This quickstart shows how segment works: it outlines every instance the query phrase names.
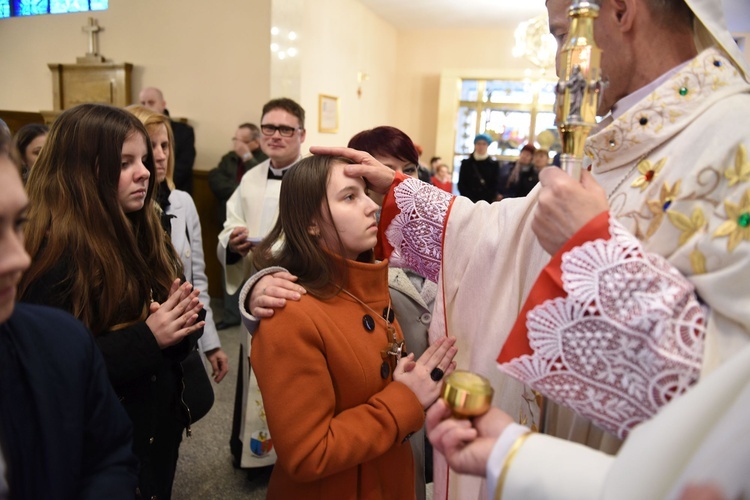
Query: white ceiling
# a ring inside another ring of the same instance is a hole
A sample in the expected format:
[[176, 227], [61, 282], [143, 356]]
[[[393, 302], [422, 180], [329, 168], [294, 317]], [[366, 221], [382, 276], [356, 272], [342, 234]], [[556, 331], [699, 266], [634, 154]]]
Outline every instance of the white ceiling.
[[520, 22], [545, 12], [544, 0], [359, 0], [368, 8], [383, 19], [401, 29], [450, 28], [483, 28], [514, 27]]
[[[459, 29], [480, 28], [514, 27], [520, 22], [545, 12], [544, 0], [360, 0], [365, 6], [388, 22], [401, 29], [450, 28]], [[734, 32], [750, 33], [750, 0], [722, 0], [729, 27]]]

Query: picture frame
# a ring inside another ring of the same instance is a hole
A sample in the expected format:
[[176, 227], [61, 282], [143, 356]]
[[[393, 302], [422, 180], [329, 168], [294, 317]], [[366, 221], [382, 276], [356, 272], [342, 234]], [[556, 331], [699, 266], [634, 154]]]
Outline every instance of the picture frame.
[[318, 131], [321, 133], [338, 133], [339, 127], [339, 98], [334, 96], [319, 94], [319, 112]]

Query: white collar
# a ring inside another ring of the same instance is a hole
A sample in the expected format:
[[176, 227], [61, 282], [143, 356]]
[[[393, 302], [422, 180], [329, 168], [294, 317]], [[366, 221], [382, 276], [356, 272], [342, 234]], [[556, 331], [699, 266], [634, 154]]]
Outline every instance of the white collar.
[[293, 166], [300, 160], [301, 156], [291, 164], [283, 168], [274, 168], [271, 163], [269, 158], [269, 169], [274, 175], [278, 176], [282, 175], [284, 171], [285, 171]]

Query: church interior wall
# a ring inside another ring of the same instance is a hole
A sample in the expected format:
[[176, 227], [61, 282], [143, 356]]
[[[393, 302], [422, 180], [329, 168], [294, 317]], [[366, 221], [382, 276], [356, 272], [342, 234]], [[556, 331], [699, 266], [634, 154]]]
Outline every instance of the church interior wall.
[[[448, 68], [471, 77], [473, 73], [516, 74], [532, 66], [523, 59], [512, 58], [513, 30], [509, 28], [460, 30], [440, 29], [397, 29], [355, 0], [287, 0], [302, 6], [294, 96], [308, 110], [306, 150], [311, 145], [344, 145], [355, 132], [387, 123], [401, 128], [424, 148], [423, 163], [438, 150], [438, 117], [441, 73]], [[196, 0], [111, 0], [109, 10], [94, 13], [103, 29], [99, 36], [99, 52], [115, 62], [133, 62], [133, 100], [142, 86], [153, 85], [163, 89], [172, 116], [187, 118], [196, 130], [197, 170], [210, 170], [231, 146], [230, 138], [239, 122], [259, 120], [262, 103], [284, 90], [271, 73], [273, 54], [268, 50], [271, 40], [272, 10], [285, 0], [227, 0], [212, 5], [212, 10]], [[0, 89], [0, 109], [27, 111], [52, 110], [51, 78], [47, 63], [72, 63], [87, 50], [87, 38], [81, 29], [90, 13], [4, 19], [0, 23]], [[318, 132], [318, 96], [322, 94], [340, 98], [339, 132], [335, 133]]]
[[514, 58], [511, 53], [514, 41], [513, 29], [501, 27], [497, 29], [451, 30], [445, 29], [399, 31], [397, 72], [399, 76], [399, 89], [396, 97], [397, 109], [393, 125], [401, 128], [423, 147], [422, 163], [427, 163], [436, 151], [446, 160], [446, 151], [438, 152], [437, 146], [440, 75], [447, 67], [468, 78], [475, 77], [477, 73], [498, 75], [516, 74], [532, 66], [523, 59]]
[[194, 0], [111, 0], [109, 10], [96, 12], [0, 19], [0, 90], [0, 109], [24, 111], [52, 110], [52, 81], [47, 63], [73, 63], [88, 50], [88, 37], [81, 30], [90, 16], [96, 18], [103, 29], [99, 34], [99, 50], [106, 58], [118, 63], [133, 63], [132, 100], [137, 101], [139, 89], [147, 85], [163, 89], [168, 108], [174, 117], [186, 117], [195, 129], [197, 156], [195, 166], [197, 170], [210, 170], [231, 147], [231, 138], [239, 123], [259, 120], [262, 106], [270, 97], [270, 81], [268, 77], [271, 0], [225, 0], [211, 4]]
[[[396, 72], [398, 33], [395, 27], [370, 11], [357, 0], [318, 0], [305, 3], [305, 24], [301, 58], [301, 99], [309, 117], [306, 145], [344, 146], [353, 135], [365, 129], [381, 125], [394, 125], [396, 97], [401, 88], [403, 77]], [[339, 131], [335, 133], [322, 133], [318, 132], [319, 94], [339, 97]]]

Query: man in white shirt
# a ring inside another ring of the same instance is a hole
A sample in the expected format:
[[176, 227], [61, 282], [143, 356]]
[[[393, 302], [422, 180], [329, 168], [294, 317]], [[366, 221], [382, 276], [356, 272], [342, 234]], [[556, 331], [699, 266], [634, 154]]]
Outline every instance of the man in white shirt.
[[[219, 236], [217, 255], [224, 269], [226, 293], [234, 295], [246, 278], [254, 272], [252, 264], [252, 250], [274, 225], [278, 214], [278, 202], [283, 174], [301, 158], [301, 146], [305, 139], [305, 111], [299, 104], [289, 98], [278, 98], [264, 104], [260, 125], [261, 134], [260, 139], [261, 149], [269, 158], [243, 174], [239, 185], [226, 203], [226, 218], [223, 229]], [[238, 375], [241, 396], [235, 404], [242, 416], [234, 422], [230, 444], [236, 466], [246, 468], [269, 466], [275, 462], [275, 452], [267, 429], [261, 396], [248, 362], [250, 342], [249, 335], [243, 329]]]
[[306, 132], [304, 126], [305, 114], [304, 109], [291, 99], [281, 98], [270, 101], [264, 105], [261, 120], [261, 149], [269, 158], [247, 172], [242, 178], [238, 187], [226, 203], [227, 215], [217, 249], [218, 257], [225, 269], [227, 293], [233, 294], [241, 285], [249, 268], [252, 255], [251, 250], [272, 228], [278, 212], [278, 196], [283, 174], [299, 160]]

